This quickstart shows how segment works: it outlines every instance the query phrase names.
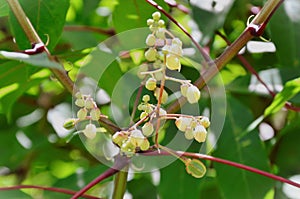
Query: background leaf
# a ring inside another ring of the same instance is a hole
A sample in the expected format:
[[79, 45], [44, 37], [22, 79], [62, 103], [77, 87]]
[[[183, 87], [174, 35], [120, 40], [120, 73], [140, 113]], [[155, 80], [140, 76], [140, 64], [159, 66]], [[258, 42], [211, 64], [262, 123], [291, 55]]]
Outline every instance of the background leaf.
[[[248, 109], [233, 98], [229, 96], [228, 98], [227, 115], [223, 131], [217, 145], [217, 149], [214, 153], [215, 156], [223, 158], [267, 171], [269, 170], [269, 165], [267, 155], [259, 139], [257, 130], [250, 132], [242, 138], [238, 138], [239, 134], [245, 129], [253, 119], [251, 114]], [[215, 164], [217, 175], [217, 177], [221, 190], [226, 198], [234, 199], [237, 198], [245, 198], [249, 199], [256, 198], [263, 198], [270, 189], [272, 188], [273, 184], [272, 180], [247, 171], [234, 168], [227, 165]], [[241, 111], [243, 112], [242, 117], [241, 116]]]
[[[62, 32], [65, 21], [66, 14], [69, 7], [69, 0], [50, 0], [52, 1], [44, 0], [21, 0], [20, 3], [26, 14], [44, 43], [48, 42], [47, 41], [47, 34], [49, 38], [49, 43], [47, 47], [51, 50], [55, 47]], [[14, 15], [11, 11], [9, 16], [11, 28], [17, 43], [20, 49], [27, 49], [31, 48], [31, 44], [29, 43], [25, 34]]]

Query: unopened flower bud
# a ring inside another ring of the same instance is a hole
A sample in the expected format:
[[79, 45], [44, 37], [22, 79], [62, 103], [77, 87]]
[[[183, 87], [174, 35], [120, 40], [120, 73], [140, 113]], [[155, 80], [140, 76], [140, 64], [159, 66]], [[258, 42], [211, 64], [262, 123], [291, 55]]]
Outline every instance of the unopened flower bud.
[[77, 99], [81, 99], [82, 97], [82, 96], [81, 92], [77, 92], [75, 95], [75, 96]]
[[85, 102], [85, 108], [90, 109], [94, 108], [95, 104], [92, 98], [87, 98]]
[[154, 12], [152, 15], [153, 19], [157, 21], [159, 20], [161, 16], [160, 12], [156, 11], [158, 12]]
[[155, 61], [156, 59], [157, 50], [154, 48], [149, 48], [145, 53], [145, 57], [148, 61], [152, 62], [150, 61]]
[[162, 21], [161, 18], [158, 22], [158, 25], [161, 27], [163, 27], [165, 23], [163, 19]]
[[82, 99], [76, 99], [75, 101], [75, 105], [79, 107], [84, 107], [85, 105], [85, 101]]
[[99, 108], [93, 108], [90, 112], [91, 119], [95, 121], [98, 121], [100, 118], [101, 113]]
[[146, 45], [150, 46], [154, 46], [156, 42], [156, 39], [154, 35], [153, 34], [149, 34], [146, 39]]
[[149, 149], [150, 145], [149, 141], [145, 138], [141, 144], [140, 146], [139, 146], [142, 151], [145, 151]]
[[186, 97], [187, 91], [187, 90], [189, 87], [189, 85], [187, 84], [182, 84], [180, 87], [180, 89], [182, 96]]
[[153, 25], [154, 21], [153, 19], [149, 19], [148, 18], [147, 23], [148, 26]]
[[210, 122], [208, 117], [203, 116], [200, 120], [200, 124], [206, 128], [208, 128], [210, 126]]
[[149, 78], [146, 82], [145, 87], [149, 90], [154, 90], [156, 87], [156, 79], [152, 78]]
[[187, 127], [189, 127], [192, 121], [192, 118], [182, 117], [178, 117], [180, 118], [176, 119], [175, 124], [176, 126], [179, 130], [184, 132], [185, 130], [186, 132]]
[[87, 138], [92, 139], [96, 136], [97, 129], [95, 125], [93, 124], [87, 124], [84, 130], [83, 131], [84, 134]]
[[193, 129], [191, 127], [187, 127], [185, 132], [184, 133], [186, 139], [189, 140], [190, 140], [194, 138]]
[[198, 88], [196, 86], [192, 85], [187, 89], [186, 97], [189, 103], [194, 104], [192, 103], [197, 103], [200, 98], [200, 92]]
[[87, 115], [87, 111], [86, 108], [81, 108], [77, 113], [77, 118], [80, 120], [85, 120]]
[[205, 141], [206, 139], [207, 132], [205, 128], [203, 128], [205, 127], [201, 125], [197, 125], [194, 130], [193, 132], [194, 136], [194, 137], [196, 140], [197, 141], [200, 143]]
[[147, 122], [147, 124], [146, 122], [142, 128], [143, 135], [147, 137], [151, 135], [153, 133], [154, 129], [153, 124], [151, 122]]
[[142, 100], [146, 103], [150, 100], [150, 96], [148, 95], [144, 95], [142, 98]]
[[74, 118], [70, 118], [72, 119], [68, 119], [64, 122], [63, 127], [68, 130], [73, 129], [75, 126], [76, 119]]
[[179, 59], [176, 55], [172, 54], [168, 54], [166, 58], [166, 65], [168, 69], [172, 70], [176, 70], [180, 71], [181, 67], [181, 64]]

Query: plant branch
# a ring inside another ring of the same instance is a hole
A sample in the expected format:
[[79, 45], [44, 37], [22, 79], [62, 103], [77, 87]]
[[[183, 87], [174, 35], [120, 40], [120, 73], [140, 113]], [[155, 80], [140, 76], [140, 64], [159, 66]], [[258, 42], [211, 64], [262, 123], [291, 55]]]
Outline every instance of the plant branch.
[[126, 157], [121, 156], [117, 156], [115, 159], [115, 162], [113, 166], [104, 172], [92, 181], [87, 185], [84, 187], [74, 195], [73, 196], [71, 199], [77, 199], [81, 196], [87, 191], [100, 182], [109, 177], [115, 174], [125, 167], [129, 163], [129, 159]]
[[[10, 8], [14, 14], [25, 33], [27, 37], [31, 44], [34, 44], [43, 43], [34, 28], [18, 1], [19, 0], [6, 0], [10, 7]], [[51, 70], [57, 78], [68, 91], [72, 94], [74, 89], [74, 84], [68, 75], [66, 71], [52, 68]], [[57, 62], [57, 60], [52, 56], [51, 55], [48, 49], [44, 45], [44, 50], [47, 54], [50, 60], [53, 61]]]
[[[4, 187], [0, 187], [0, 191], [14, 190], [27, 189], [37, 189], [50, 191], [55, 192], [62, 193], [66, 194], [71, 195], [75, 194], [76, 192], [71, 190], [59, 188], [53, 187], [48, 187], [33, 185], [18, 185], [16, 186]], [[97, 197], [84, 194], [84, 195], [81, 196], [88, 199], [101, 199]]]
[[[239, 54], [238, 53], [237, 57], [248, 71], [250, 71], [257, 79], [267, 90], [272, 97], [274, 98], [276, 94], [275, 92], [271, 90], [268, 86], [261, 78], [258, 73], [254, 68], [247, 60], [245, 57]], [[300, 108], [298, 107], [292, 106], [290, 102], [286, 102], [285, 105], [286, 108], [293, 111], [299, 112], [300, 110]], [[227, 39], [225, 35], [218, 31], [216, 31], [216, 34], [220, 36], [227, 44], [228, 46], [231, 45], [231, 42]]]
[[[266, 177], [285, 183], [289, 184], [296, 187], [300, 188], [300, 184], [296, 182], [292, 181], [276, 175], [260, 170], [246, 165], [238, 163], [223, 159], [207, 155], [196, 153], [187, 152], [179, 151], [174, 151], [170, 149], [168, 149], [179, 156], [191, 157], [193, 158], [209, 160], [214, 162], [218, 162], [219, 163], [224, 164], [238, 168], [252, 172]], [[143, 155], [157, 156], [158, 155], [172, 155], [167, 151], [147, 151], [149, 152], [140, 153]]]

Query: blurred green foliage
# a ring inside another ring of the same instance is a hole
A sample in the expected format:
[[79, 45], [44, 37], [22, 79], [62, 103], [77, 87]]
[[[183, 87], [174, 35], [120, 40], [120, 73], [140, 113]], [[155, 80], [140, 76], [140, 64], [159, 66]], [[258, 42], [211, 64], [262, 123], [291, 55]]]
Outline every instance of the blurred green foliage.
[[[53, 76], [48, 68], [42, 68], [14, 60], [0, 59], [0, 187], [22, 184], [29, 184], [67, 188], [77, 191], [108, 168], [87, 151], [80, 138], [76, 135], [68, 144], [65, 138], [70, 132], [61, 129], [63, 120], [71, 116], [72, 97]], [[300, 162], [299, 154], [300, 128], [300, 114], [283, 108], [279, 110], [273, 108], [263, 123], [272, 128], [274, 135], [262, 140], [267, 130], [260, 126], [245, 133], [249, 125], [257, 118], [263, 114], [265, 110], [272, 102], [272, 98], [251, 73], [235, 58], [220, 71], [226, 89], [228, 105], [224, 128], [214, 150], [209, 153], [215, 156], [234, 161], [283, 176], [287, 178], [299, 174]], [[135, 0], [41, 0], [20, 1], [23, 8], [44, 42], [49, 39], [49, 50], [59, 59], [69, 72], [70, 77], [74, 80], [87, 55], [100, 43], [114, 34], [129, 30], [146, 26], [146, 21], [155, 9], [145, 1]], [[190, 199], [197, 198], [231, 199], [240, 198], [285, 198], [281, 184], [255, 174], [217, 163], [204, 161], [208, 171], [207, 175], [201, 179], [196, 179], [186, 173], [184, 166], [179, 160], [157, 172], [159, 177], [145, 173], [133, 175], [128, 181], [127, 191], [134, 198], [186, 198]], [[285, 87], [285, 83], [300, 76], [300, 33], [299, 28], [300, 20], [299, 13], [290, 8], [300, 9], [300, 1], [290, 0], [284, 2], [271, 20], [264, 35], [274, 43], [277, 51], [260, 53], [250, 52], [247, 47], [243, 55], [254, 68], [269, 87], [278, 92], [283, 88], [288, 94], [279, 96], [281, 104], [289, 99], [295, 106], [300, 106], [299, 81], [294, 80], [293, 89]], [[263, 0], [245, 0], [215, 1], [196, 1], [176, 0], [178, 4], [187, 8], [191, 12], [187, 14], [174, 7], [169, 7], [164, 1], [160, 0], [159, 4], [176, 19], [185, 26], [188, 31], [197, 37], [199, 42], [209, 48], [211, 57], [215, 58], [226, 49], [226, 43], [215, 33], [216, 29], [225, 34], [230, 41], [234, 41], [246, 26], [246, 22], [252, 10], [263, 5]], [[18, 51], [30, 48], [30, 43], [4, 0], [0, 0], [0, 51]], [[99, 86], [111, 95], [115, 85], [125, 72], [137, 66], [142, 60], [137, 59], [132, 51], [129, 56], [122, 56], [113, 62], [100, 79]], [[0, 198], [67, 198], [66, 195], [39, 190], [24, 189], [16, 191], [0, 191]], [[112, 178], [108, 178], [87, 193], [107, 198], [112, 187]], [[181, 73], [188, 79], [196, 80], [199, 76], [198, 71], [185, 62]], [[211, 109], [209, 93], [203, 88], [203, 99], [199, 101], [200, 113]], [[174, 122], [169, 122], [162, 138], [166, 143], [174, 137]], [[112, 107], [105, 103], [101, 108], [102, 112], [110, 116]], [[193, 143], [189, 151], [198, 152], [200, 144]], [[188, 58], [197, 62], [202, 59], [191, 54]], [[184, 46], [191, 47], [189, 39], [184, 38]], [[169, 28], [175, 26], [163, 16]], [[133, 107], [133, 100], [130, 100], [130, 111]], [[132, 42], [133, 37], [126, 42]]]

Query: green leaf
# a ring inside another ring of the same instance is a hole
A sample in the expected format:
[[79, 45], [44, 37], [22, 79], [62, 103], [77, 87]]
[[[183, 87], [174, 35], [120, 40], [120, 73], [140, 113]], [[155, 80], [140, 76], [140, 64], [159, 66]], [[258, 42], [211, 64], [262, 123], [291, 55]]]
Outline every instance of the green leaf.
[[233, 3], [233, 0], [230, 0], [226, 1], [218, 1], [215, 6], [211, 5], [211, 6], [207, 5], [207, 3], [204, 4], [200, 1], [195, 1], [194, 5], [192, 5], [193, 16], [199, 27], [199, 28], [203, 35], [202, 39], [202, 43], [206, 44], [210, 39], [213, 35], [216, 30], [222, 27], [226, 18], [226, 16], [230, 9]]
[[[21, 0], [20, 3], [27, 16], [33, 25], [33, 26], [45, 44], [49, 38], [48, 50], [50, 50], [54, 48], [57, 43], [62, 32], [65, 21], [66, 14], [69, 7], [69, 0], [50, 0], [52, 1], [46, 0]], [[20, 49], [27, 49], [32, 47], [28, 40], [24, 32], [16, 18], [12, 12], [9, 12], [9, 18], [12, 32]]]
[[18, 98], [22, 96], [22, 94], [30, 88], [39, 84], [43, 80], [41, 79], [33, 79], [35, 80], [24, 82], [20, 82], [16, 83], [16, 87], [15, 85], [5, 96], [2, 96], [0, 103], [2, 108], [1, 112], [5, 113], [9, 121], [11, 118], [11, 112], [13, 105], [17, 100]]
[[[257, 129], [251, 132], [239, 139], [238, 138], [247, 126], [252, 122], [253, 118], [249, 110], [238, 101], [231, 97], [228, 97], [227, 115], [222, 133], [217, 144], [217, 149], [214, 153], [214, 156], [254, 167], [268, 172], [269, 168], [268, 158], [265, 150], [259, 138]], [[239, 198], [251, 199], [256, 198], [263, 198], [272, 187], [273, 185], [272, 180], [254, 173], [253, 173], [230, 166], [222, 164], [216, 163], [215, 167], [220, 188], [226, 198], [232, 199]]]
[[[146, 24], [147, 19], [152, 18], [152, 13], [156, 11], [156, 9], [145, 1], [133, 0], [121, 0], [117, 6], [116, 7], [113, 13], [113, 21], [115, 28], [116, 32], [120, 32], [124, 31], [141, 27], [147, 27], [147, 22]], [[161, 0], [159, 0], [155, 2], [157, 3], [165, 8], [165, 3]]]
[[282, 91], [277, 94], [276, 95], [273, 101], [269, 107], [265, 110], [264, 115], [267, 116], [278, 111], [284, 106], [286, 101], [287, 101], [293, 97], [298, 93], [300, 92], [300, 78], [298, 78], [287, 82], [284, 87]]
[[162, 199], [176, 198], [181, 199], [187, 198], [190, 199], [194, 199], [199, 198], [200, 192], [200, 184], [205, 182], [205, 178], [199, 179], [197, 179], [192, 176], [187, 174], [184, 165], [185, 164], [178, 160], [171, 164], [161, 170], [161, 181], [159, 187], [158, 186], [159, 194]]
[[291, 67], [300, 66], [300, 56], [299, 58], [300, 49], [299, 45], [300, 41], [300, 19], [299, 15], [300, 9], [300, 1], [296, 0], [291, 0], [289, 1], [284, 1], [283, 4], [279, 8], [274, 14], [271, 19], [269, 25], [269, 29], [271, 36], [271, 40], [275, 43], [276, 47], [276, 53], [278, 57], [281, 67]]
[[0, 58], [4, 58], [7, 59], [20, 61], [32, 65], [40, 67], [52, 68], [61, 69], [63, 68], [58, 62], [50, 61], [46, 52], [38, 53], [39, 54], [29, 55], [24, 53], [14, 52], [0, 51]]
[[300, 126], [299, 119], [300, 121], [300, 117], [299, 115], [287, 125], [279, 132], [280, 136], [281, 136], [280, 141], [276, 147], [273, 154], [275, 160], [276, 166], [278, 166], [279, 171], [279, 175], [287, 177], [289, 177], [292, 175], [299, 174], [300, 170], [300, 164], [299, 157], [300, 149], [299, 145], [300, 133], [299, 135], [300, 130]]
[[[134, 199], [140, 199], [138, 198], [148, 199], [152, 199], [157, 197], [157, 188], [153, 185], [149, 179], [144, 176], [141, 177], [130, 181], [129, 180], [127, 187], [128, 187], [128, 191], [131, 193]], [[145, 194], [146, 193], [148, 194]]]
[[0, 17], [7, 16], [8, 14], [9, 8], [7, 2], [4, 0], [0, 0]]

